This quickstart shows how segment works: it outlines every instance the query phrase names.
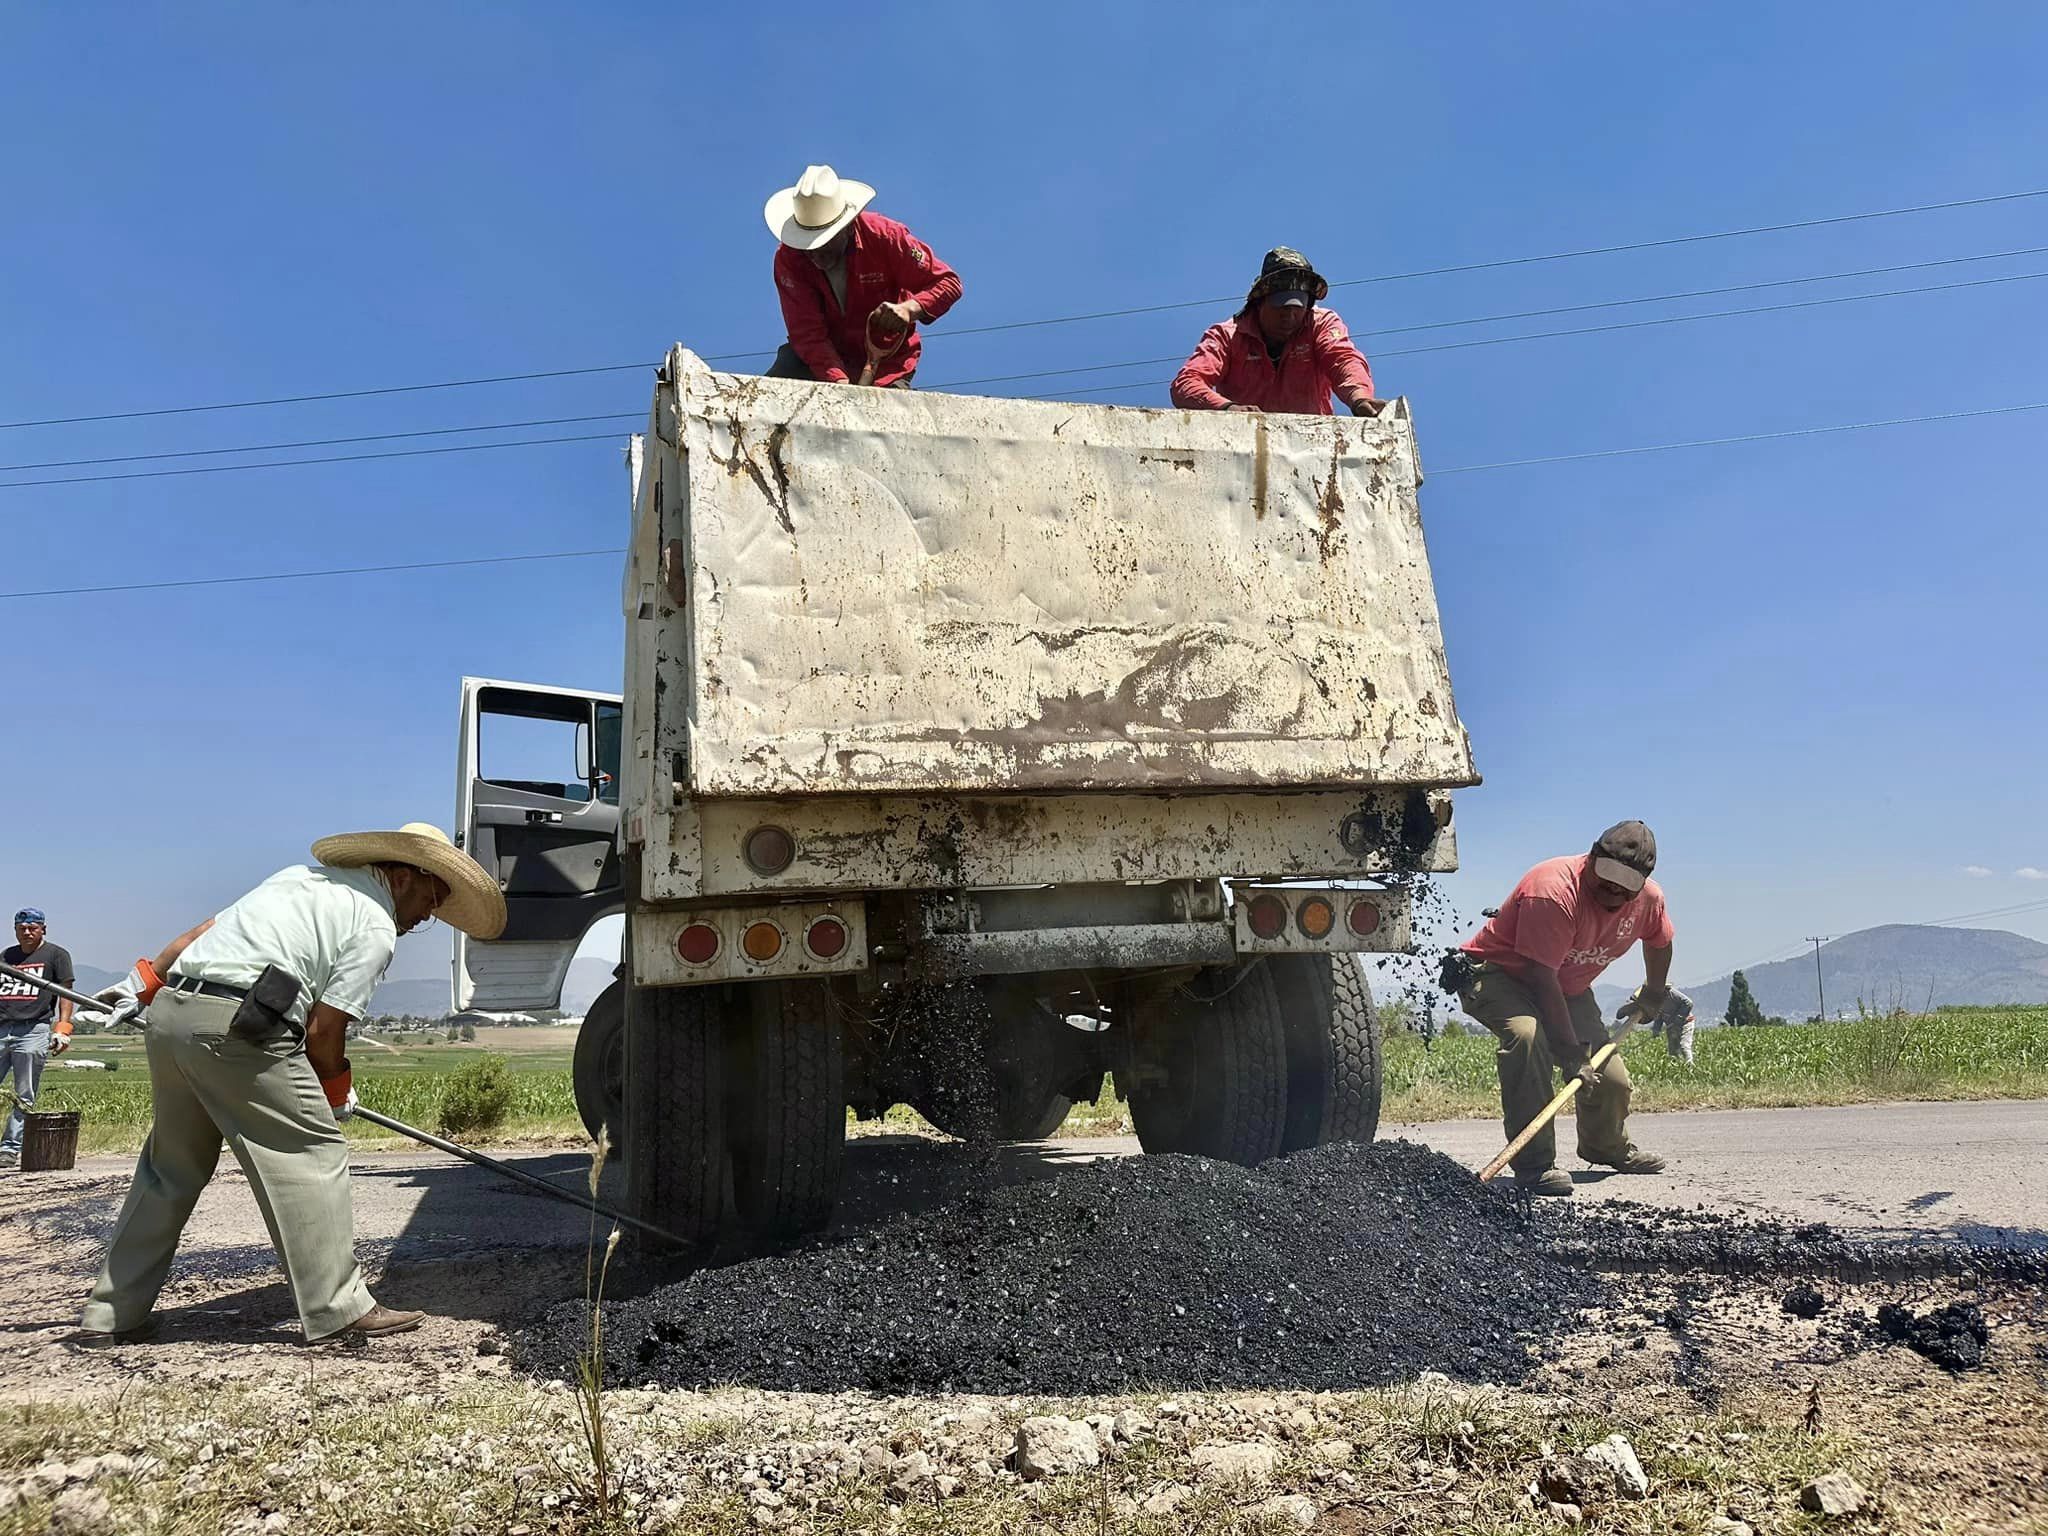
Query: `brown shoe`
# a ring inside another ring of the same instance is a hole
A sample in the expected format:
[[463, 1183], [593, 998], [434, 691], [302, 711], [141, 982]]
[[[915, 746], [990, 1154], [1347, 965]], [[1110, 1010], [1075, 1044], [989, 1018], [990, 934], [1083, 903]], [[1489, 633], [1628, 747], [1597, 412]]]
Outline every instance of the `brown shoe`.
[[414, 1330], [424, 1322], [426, 1315], [423, 1311], [399, 1311], [374, 1303], [371, 1310], [341, 1331], [341, 1336], [354, 1336], [364, 1338], [384, 1337]]
[[1540, 1196], [1567, 1197], [1575, 1194], [1575, 1187], [1571, 1178], [1564, 1171], [1553, 1166], [1537, 1172], [1524, 1173], [1518, 1170], [1515, 1175], [1516, 1188], [1526, 1193]]
[[1596, 1162], [1625, 1174], [1657, 1174], [1665, 1171], [1666, 1163], [1664, 1158], [1656, 1154], [1643, 1151], [1630, 1142], [1622, 1159], [1610, 1161], [1587, 1158], [1587, 1162]]

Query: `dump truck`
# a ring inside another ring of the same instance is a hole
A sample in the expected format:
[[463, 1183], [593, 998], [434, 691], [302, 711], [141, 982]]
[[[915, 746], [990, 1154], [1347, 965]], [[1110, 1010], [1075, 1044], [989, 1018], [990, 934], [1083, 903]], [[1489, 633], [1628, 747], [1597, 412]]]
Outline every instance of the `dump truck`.
[[1405, 400], [1370, 418], [1181, 411], [875, 389], [723, 374], [678, 346], [660, 367], [648, 430], [631, 441], [623, 690], [615, 694], [466, 678], [456, 819], [465, 845], [504, 885], [510, 921], [499, 941], [455, 941], [456, 1007], [502, 1012], [552, 1007], [591, 924], [624, 913], [623, 960], [578, 1037], [578, 1109], [623, 1157], [629, 1208], [692, 1243], [734, 1224], [767, 1236], [799, 1235], [830, 1221], [848, 1123], [907, 1103], [943, 1132], [983, 1140], [1042, 1138], [1111, 1080], [1145, 1149], [1245, 1162], [1377, 1133], [1381, 1047], [1362, 955], [1410, 946], [1414, 882], [1457, 866], [1450, 791], [1478, 782], [1452, 694], [1417, 499], [1422, 473]]

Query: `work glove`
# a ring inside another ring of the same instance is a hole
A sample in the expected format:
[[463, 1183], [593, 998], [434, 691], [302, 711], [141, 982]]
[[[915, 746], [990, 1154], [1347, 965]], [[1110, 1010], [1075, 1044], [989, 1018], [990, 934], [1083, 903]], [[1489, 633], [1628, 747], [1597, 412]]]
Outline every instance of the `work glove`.
[[53, 1027], [50, 1048], [50, 1055], [59, 1056], [69, 1049], [72, 1043], [72, 1038], [69, 1030], [60, 1030]]
[[351, 1086], [341, 1102], [330, 1106], [337, 1124], [345, 1122], [351, 1117], [358, 1105], [357, 1095]]
[[1377, 417], [1385, 407], [1386, 402], [1369, 398], [1351, 402], [1349, 407], [1353, 415], [1359, 417]]
[[320, 1084], [337, 1124], [341, 1124], [351, 1117], [357, 1107], [357, 1098], [352, 1085], [352, 1072], [349, 1060], [344, 1058], [340, 1067], [335, 1073], [320, 1078]]
[[139, 1015], [143, 1006], [135, 973], [132, 971], [127, 979], [93, 994], [95, 1002], [102, 1004], [106, 1014], [103, 1026], [108, 1029], [119, 1028]]

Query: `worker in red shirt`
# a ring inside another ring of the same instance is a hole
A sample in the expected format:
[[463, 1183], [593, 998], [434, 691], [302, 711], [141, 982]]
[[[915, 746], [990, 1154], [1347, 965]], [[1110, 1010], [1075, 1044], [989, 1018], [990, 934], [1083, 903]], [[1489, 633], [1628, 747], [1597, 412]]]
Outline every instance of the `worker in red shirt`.
[[[1662, 1172], [1664, 1159], [1635, 1147], [1625, 1132], [1632, 1082], [1618, 1052], [1594, 1072], [1588, 1058], [1608, 1037], [1591, 987], [1604, 969], [1640, 942], [1647, 979], [1633, 1001], [1644, 1017], [1653, 1017], [1668, 999], [1674, 928], [1660, 887], [1650, 876], [1656, 862], [1655, 836], [1641, 821], [1625, 821], [1607, 830], [1586, 854], [1552, 859], [1531, 868], [1480, 933], [1463, 945], [1458, 986], [1462, 1008], [1498, 1037], [1496, 1062], [1508, 1138], [1512, 1140], [1540, 1113], [1552, 1095], [1552, 1070], [1582, 1082], [1576, 1106], [1578, 1152], [1583, 1160], [1635, 1175]], [[1548, 1124], [1512, 1162], [1519, 1187], [1538, 1195], [1572, 1195], [1571, 1176], [1555, 1166], [1554, 1128]]]
[[830, 166], [809, 166], [796, 186], [778, 192], [765, 205], [766, 222], [779, 242], [773, 269], [788, 334], [767, 376], [909, 388], [921, 351], [916, 326], [942, 317], [962, 295], [961, 279], [902, 224], [866, 209], [875, 191], [866, 184], [839, 178]]
[[1280, 246], [1269, 252], [1239, 314], [1210, 328], [1171, 384], [1172, 403], [1184, 409], [1282, 412], [1331, 415], [1333, 392], [1359, 416], [1376, 415], [1385, 403], [1376, 399], [1369, 364], [1351, 341], [1346, 325], [1333, 311], [1315, 307], [1328, 293], [1328, 284], [1299, 251]]

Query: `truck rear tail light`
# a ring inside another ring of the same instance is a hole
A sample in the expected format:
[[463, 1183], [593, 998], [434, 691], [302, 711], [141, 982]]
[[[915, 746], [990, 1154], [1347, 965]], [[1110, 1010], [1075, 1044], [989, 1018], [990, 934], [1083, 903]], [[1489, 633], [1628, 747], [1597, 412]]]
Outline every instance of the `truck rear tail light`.
[[763, 920], [749, 925], [745, 931], [742, 940], [742, 948], [748, 958], [757, 963], [766, 963], [773, 960], [783, 948], [784, 938], [781, 930], [775, 923]]
[[1382, 919], [1379, 906], [1368, 898], [1352, 903], [1348, 915], [1348, 925], [1352, 933], [1360, 938], [1368, 937], [1377, 931]]
[[1284, 930], [1288, 914], [1286, 904], [1278, 897], [1268, 893], [1251, 897], [1247, 908], [1246, 921], [1252, 933], [1261, 940], [1276, 939]]
[[778, 826], [764, 825], [751, 830], [742, 844], [742, 858], [755, 873], [766, 876], [781, 874], [794, 860], [795, 844], [790, 832]]
[[1335, 913], [1332, 904], [1324, 897], [1314, 896], [1303, 901], [1297, 910], [1296, 921], [1300, 932], [1309, 939], [1320, 940], [1328, 936], [1334, 927]]
[[846, 947], [848, 936], [845, 925], [835, 917], [820, 917], [812, 922], [806, 933], [806, 947], [814, 957], [823, 960], [832, 960], [839, 956]]
[[695, 922], [685, 926], [677, 936], [676, 949], [679, 956], [687, 965], [700, 966], [708, 963], [717, 956], [721, 941], [718, 929], [709, 923]]

